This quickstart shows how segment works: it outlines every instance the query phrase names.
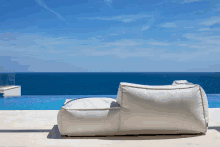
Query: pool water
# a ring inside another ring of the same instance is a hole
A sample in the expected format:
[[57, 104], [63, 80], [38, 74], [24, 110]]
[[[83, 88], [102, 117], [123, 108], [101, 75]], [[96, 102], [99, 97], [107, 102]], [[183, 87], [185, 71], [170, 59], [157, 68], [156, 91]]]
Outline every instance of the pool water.
[[[12, 97], [0, 98], [0, 110], [60, 110], [63, 105], [64, 104], [66, 99], [76, 99], [92, 97], [104, 97], [115, 98], [116, 100], [117, 95], [28, 95], [30, 96], [26, 95], [24, 96], [16, 97]], [[207, 94], [208, 100], [209, 108], [220, 108], [220, 94]]]
[[64, 103], [65, 103], [66, 99], [75, 99], [93, 97], [104, 97], [115, 98], [115, 100], [117, 96], [115, 95], [28, 95], [30, 96], [26, 95], [24, 96], [16, 97], [12, 97], [0, 98], [0, 110], [60, 110]]
[[220, 108], [220, 94], [207, 94], [208, 101], [209, 107], [210, 108]]

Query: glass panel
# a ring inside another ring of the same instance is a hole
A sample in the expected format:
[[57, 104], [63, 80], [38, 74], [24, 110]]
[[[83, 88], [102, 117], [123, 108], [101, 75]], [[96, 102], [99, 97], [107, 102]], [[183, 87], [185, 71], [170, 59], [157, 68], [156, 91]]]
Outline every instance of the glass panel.
[[0, 73], [0, 86], [15, 85], [15, 73]]

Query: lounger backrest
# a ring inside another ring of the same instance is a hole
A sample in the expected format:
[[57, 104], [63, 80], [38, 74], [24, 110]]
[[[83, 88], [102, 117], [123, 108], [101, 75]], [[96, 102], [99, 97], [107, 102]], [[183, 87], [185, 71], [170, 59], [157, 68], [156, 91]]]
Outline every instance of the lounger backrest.
[[190, 83], [186, 80], [177, 80], [173, 81], [173, 84], [171, 85], [175, 85], [186, 84], [193, 84], [191, 83]]
[[160, 89], [163, 90], [167, 90], [182, 89], [186, 88], [195, 87], [195, 85], [194, 84], [190, 85], [192, 84], [188, 85], [182, 84], [175, 85], [177, 84], [173, 85], [175, 84], [171, 85], [159, 86], [155, 86], [145, 85], [135, 84], [123, 82], [121, 82], [118, 89], [117, 97], [117, 101], [121, 106], [122, 104], [123, 91], [124, 93], [126, 90], [125, 86], [126, 87], [132, 87], [138, 89], [136, 90], [141, 89], [156, 90]]
[[[145, 128], [147, 123], [155, 127], [167, 128], [171, 126], [169, 124], [165, 124], [170, 121], [170, 124], [174, 124], [181, 129], [189, 130], [188, 126], [191, 126], [190, 130], [198, 130], [198, 132], [206, 132], [206, 125], [208, 122], [207, 107], [206, 102], [204, 102], [206, 96], [203, 90], [199, 85], [191, 84], [187, 84], [160, 86], [138, 85], [139, 84], [124, 83], [120, 83], [117, 97], [117, 101], [122, 108], [121, 117], [121, 130], [125, 130], [134, 125], [140, 129]], [[157, 124], [162, 122], [163, 119], [164, 121], [161, 125]], [[178, 124], [182, 124], [179, 127]]]
[[[207, 96], [203, 88], [200, 86], [200, 90], [203, 102], [205, 113], [205, 118], [208, 126], [209, 120], [208, 105], [208, 101]], [[172, 85], [184, 85], [184, 84], [188, 85], [192, 85], [194, 83], [190, 83], [186, 80], [178, 80], [174, 81]]]

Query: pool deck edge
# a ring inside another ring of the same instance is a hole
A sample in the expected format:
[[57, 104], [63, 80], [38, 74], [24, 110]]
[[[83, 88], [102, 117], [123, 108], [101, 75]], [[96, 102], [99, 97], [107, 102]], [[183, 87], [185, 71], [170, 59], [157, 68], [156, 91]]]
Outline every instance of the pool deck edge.
[[206, 135], [193, 135], [195, 136], [185, 135], [180, 136], [176, 135], [142, 136], [100, 137], [73, 137], [65, 138], [60, 136], [57, 124], [57, 114], [59, 110], [0, 110], [0, 146], [28, 146], [32, 147], [39, 146], [90, 146], [103, 146], [107, 147], [114, 146], [124, 146], [128, 147], [133, 146], [149, 146], [147, 145], [156, 146], [170, 146], [168, 147], [177, 146], [220, 146], [220, 118], [219, 116], [220, 112], [220, 108], [209, 108], [209, 128]]

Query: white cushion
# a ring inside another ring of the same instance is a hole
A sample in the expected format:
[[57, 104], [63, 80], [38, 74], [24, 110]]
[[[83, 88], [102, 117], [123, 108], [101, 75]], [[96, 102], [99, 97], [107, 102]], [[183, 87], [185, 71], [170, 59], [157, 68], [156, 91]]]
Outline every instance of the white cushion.
[[80, 99], [68, 102], [66, 105], [62, 107], [58, 114], [58, 127], [61, 134], [61, 135], [78, 136], [85, 136], [106, 135], [113, 135], [118, 130], [119, 124], [119, 118], [120, 106], [117, 104], [115, 99], [109, 98], [83, 98], [85, 99]]
[[101, 97], [97, 98], [84, 98], [71, 101], [67, 102], [63, 107], [63, 109], [72, 109], [76, 110], [87, 109], [87, 110], [92, 109], [108, 109], [114, 107], [118, 107], [120, 106], [116, 103], [116, 99], [110, 98]]
[[190, 83], [186, 80], [176, 80], [172, 82], [174, 83], [172, 85], [187, 84], [193, 84], [191, 83]]
[[128, 132], [125, 134], [142, 133], [147, 134], [164, 133], [168, 134], [185, 133], [205, 133], [207, 130], [206, 122], [204, 112], [204, 105], [201, 97], [200, 86], [196, 85], [184, 85], [154, 86], [142, 85], [126, 83], [120, 83], [120, 95], [118, 95], [118, 102], [122, 106], [121, 113], [121, 123], [119, 133], [121, 130], [122, 134]]
[[[200, 86], [201, 95], [204, 108], [204, 113], [207, 125], [208, 125], [209, 121], [209, 117], [208, 106], [208, 100], [205, 92], [203, 88]], [[176, 85], [185, 84], [192, 85], [194, 84], [190, 83], [186, 80], [177, 80], [175, 81], [174, 81], [172, 85]]]

